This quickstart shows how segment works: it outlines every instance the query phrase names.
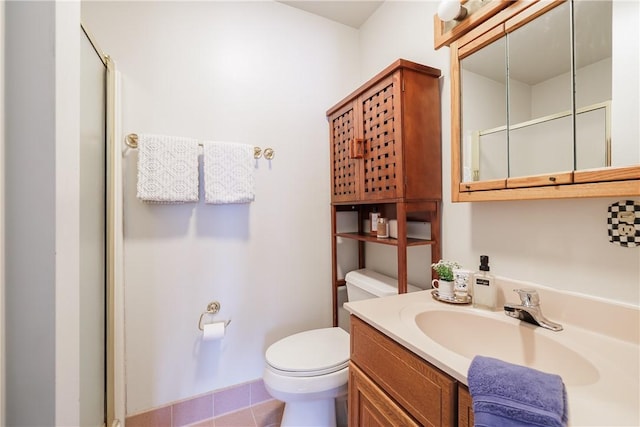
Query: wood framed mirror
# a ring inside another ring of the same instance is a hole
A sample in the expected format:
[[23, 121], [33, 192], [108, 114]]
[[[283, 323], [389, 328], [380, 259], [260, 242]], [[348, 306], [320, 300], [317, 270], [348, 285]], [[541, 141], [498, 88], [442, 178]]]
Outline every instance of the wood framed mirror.
[[638, 47], [640, 43], [640, 5], [632, 1], [515, 1], [451, 43], [452, 201], [516, 200], [585, 197], [616, 197], [640, 195], [640, 127]]

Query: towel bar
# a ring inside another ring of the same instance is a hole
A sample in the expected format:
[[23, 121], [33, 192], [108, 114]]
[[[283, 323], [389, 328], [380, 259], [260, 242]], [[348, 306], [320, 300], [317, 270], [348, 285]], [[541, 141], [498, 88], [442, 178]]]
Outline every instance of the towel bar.
[[[134, 149], [138, 149], [138, 134], [132, 133], [127, 135], [125, 141], [127, 146]], [[271, 148], [267, 148], [264, 150], [264, 156], [267, 160], [271, 160], [275, 155], [275, 151]], [[261, 148], [257, 146], [254, 146], [254, 158], [259, 159], [263, 154], [263, 152]], [[203, 144], [198, 144], [201, 146]]]

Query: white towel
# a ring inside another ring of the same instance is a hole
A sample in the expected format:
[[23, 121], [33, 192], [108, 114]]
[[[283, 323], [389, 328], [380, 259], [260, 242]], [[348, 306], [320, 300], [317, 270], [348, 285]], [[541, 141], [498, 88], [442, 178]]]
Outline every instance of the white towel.
[[137, 197], [143, 201], [159, 203], [173, 203], [198, 202], [198, 141], [194, 139], [157, 135], [139, 134], [138, 139], [138, 172]]
[[203, 143], [204, 149], [204, 171], [205, 201], [209, 204], [249, 203], [254, 201], [254, 163], [253, 146], [246, 144], [207, 141]]

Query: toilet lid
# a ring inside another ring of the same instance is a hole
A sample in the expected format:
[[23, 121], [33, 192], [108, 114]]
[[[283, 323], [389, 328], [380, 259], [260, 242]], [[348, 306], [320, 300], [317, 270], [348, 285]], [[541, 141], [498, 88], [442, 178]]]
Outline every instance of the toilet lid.
[[295, 376], [323, 375], [340, 370], [348, 366], [349, 358], [349, 333], [338, 327], [332, 327], [307, 331], [291, 335], [276, 342], [267, 349], [265, 356], [267, 363], [272, 367], [288, 375]]

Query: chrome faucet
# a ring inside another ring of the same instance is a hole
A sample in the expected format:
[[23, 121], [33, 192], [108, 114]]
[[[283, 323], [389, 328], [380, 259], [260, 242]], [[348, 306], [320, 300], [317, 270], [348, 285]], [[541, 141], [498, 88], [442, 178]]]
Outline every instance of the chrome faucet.
[[518, 294], [521, 300], [521, 304], [517, 305], [508, 303], [504, 305], [504, 311], [506, 315], [536, 325], [555, 331], [560, 331], [564, 328], [561, 325], [546, 319], [541, 310], [537, 291], [530, 289], [514, 289]]

